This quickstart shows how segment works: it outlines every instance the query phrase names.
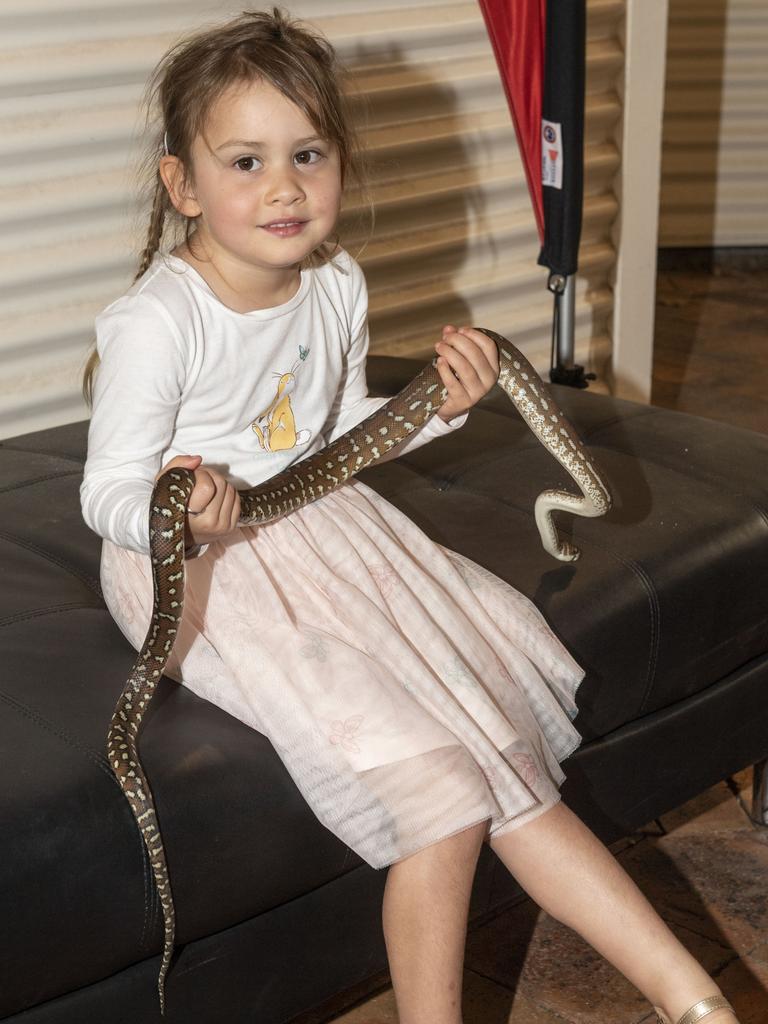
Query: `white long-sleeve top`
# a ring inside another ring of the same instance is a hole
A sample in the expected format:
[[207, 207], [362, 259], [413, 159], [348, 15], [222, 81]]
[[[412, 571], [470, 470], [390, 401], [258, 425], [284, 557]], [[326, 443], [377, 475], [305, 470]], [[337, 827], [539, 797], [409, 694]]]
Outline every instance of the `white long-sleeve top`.
[[[255, 486], [329, 444], [388, 400], [368, 397], [365, 368], [368, 347], [367, 290], [361, 267], [343, 250], [330, 263], [301, 272], [299, 289], [291, 299], [276, 307], [239, 313], [224, 305], [196, 270], [179, 257], [157, 254], [147, 271], [128, 291], [98, 314], [95, 323], [100, 362], [95, 378], [86, 463], [80, 493], [82, 513], [87, 525], [104, 539], [149, 555], [149, 504], [157, 473], [176, 455], [199, 455], [238, 489]], [[467, 413], [447, 423], [436, 415], [383, 458], [396, 457], [464, 424]], [[201, 555], [207, 545], [191, 552]]]

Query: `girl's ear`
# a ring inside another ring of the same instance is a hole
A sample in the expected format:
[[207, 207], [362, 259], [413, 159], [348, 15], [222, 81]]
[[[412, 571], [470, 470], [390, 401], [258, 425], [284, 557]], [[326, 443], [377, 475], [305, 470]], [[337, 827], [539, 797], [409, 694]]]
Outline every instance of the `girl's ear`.
[[187, 217], [196, 217], [201, 213], [201, 209], [195, 198], [194, 192], [186, 178], [185, 169], [181, 161], [176, 155], [163, 156], [159, 163], [159, 172], [174, 207], [181, 214]]

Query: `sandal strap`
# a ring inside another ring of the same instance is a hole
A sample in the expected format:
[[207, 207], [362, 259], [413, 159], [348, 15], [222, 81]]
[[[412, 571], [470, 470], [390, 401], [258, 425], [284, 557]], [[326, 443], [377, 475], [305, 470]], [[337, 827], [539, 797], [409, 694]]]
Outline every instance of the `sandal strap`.
[[723, 1008], [733, 1010], [732, 1006], [724, 996], [713, 996], [704, 999], [698, 1002], [688, 1010], [679, 1020], [676, 1024], [695, 1024], [714, 1010]]

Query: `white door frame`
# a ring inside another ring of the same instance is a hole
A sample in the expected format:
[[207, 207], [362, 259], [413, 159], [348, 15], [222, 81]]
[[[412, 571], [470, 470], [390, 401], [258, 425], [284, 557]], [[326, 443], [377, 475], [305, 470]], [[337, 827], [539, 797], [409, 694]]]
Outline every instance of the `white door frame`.
[[617, 249], [614, 295], [611, 392], [619, 397], [644, 402], [650, 402], [652, 378], [661, 151], [665, 82], [668, 0], [626, 0], [623, 118], [618, 129], [622, 161], [616, 184], [620, 213], [616, 223], [614, 239]]

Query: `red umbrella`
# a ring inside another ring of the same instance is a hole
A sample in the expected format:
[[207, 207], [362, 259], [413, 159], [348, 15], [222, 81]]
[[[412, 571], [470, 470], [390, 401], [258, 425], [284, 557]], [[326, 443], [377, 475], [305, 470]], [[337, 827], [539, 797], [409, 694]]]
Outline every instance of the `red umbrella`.
[[520, 149], [540, 238], [542, 245], [544, 240], [544, 217], [541, 178], [541, 119], [544, 78], [544, 61], [546, 22], [546, 0], [479, 0], [499, 68]]
[[588, 386], [582, 367], [573, 365], [574, 290], [572, 276], [577, 270], [583, 196], [583, 158], [586, 0], [479, 0], [502, 78], [523, 161], [541, 243], [538, 263], [550, 269], [548, 286], [555, 296], [554, 334], [557, 338], [557, 362], [553, 356], [550, 379], [580, 387]]

